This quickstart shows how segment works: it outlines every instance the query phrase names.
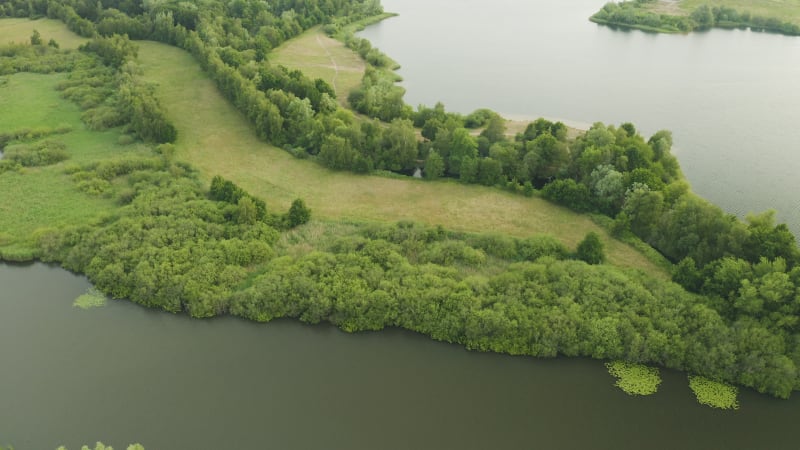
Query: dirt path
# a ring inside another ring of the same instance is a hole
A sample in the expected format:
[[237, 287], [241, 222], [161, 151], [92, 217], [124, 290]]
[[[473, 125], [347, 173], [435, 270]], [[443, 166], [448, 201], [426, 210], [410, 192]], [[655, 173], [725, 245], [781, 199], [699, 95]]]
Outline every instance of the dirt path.
[[338, 65], [326, 46], [323, 43], [321, 39], [319, 34], [316, 35], [316, 40], [320, 47], [322, 48], [326, 55], [330, 60], [335, 73], [331, 83], [334, 91], [337, 91], [337, 87], [336, 82], [338, 78], [339, 74], [339, 69]]

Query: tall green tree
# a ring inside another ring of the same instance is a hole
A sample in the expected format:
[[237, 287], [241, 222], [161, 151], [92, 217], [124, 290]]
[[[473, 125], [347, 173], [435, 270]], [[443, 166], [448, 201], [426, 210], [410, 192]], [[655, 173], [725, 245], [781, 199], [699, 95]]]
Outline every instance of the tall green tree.
[[582, 241], [578, 244], [576, 254], [577, 258], [589, 264], [600, 264], [604, 262], [606, 258], [604, 250], [604, 246], [598, 234], [594, 232], [589, 232]]
[[447, 170], [450, 175], [459, 177], [464, 160], [472, 160], [478, 157], [477, 148], [477, 144], [475, 140], [469, 133], [467, 129], [463, 128], [457, 128], [451, 134], [449, 142], [449, 157], [447, 161]]
[[425, 163], [424, 171], [424, 175], [426, 179], [433, 180], [437, 179], [444, 175], [445, 167], [445, 163], [443, 158], [439, 154], [436, 150], [431, 150]]

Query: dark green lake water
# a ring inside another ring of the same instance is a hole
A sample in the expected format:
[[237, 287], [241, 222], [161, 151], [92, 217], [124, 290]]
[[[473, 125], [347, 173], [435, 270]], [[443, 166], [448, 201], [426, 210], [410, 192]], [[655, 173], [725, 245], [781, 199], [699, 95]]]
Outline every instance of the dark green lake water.
[[451, 110], [466, 113], [484, 106], [508, 115], [559, 118], [580, 126], [599, 121], [617, 124], [630, 120], [648, 135], [662, 128], [674, 131], [675, 153], [695, 191], [728, 211], [743, 217], [747, 212], [777, 209], [779, 219], [788, 223], [795, 234], [800, 234], [800, 89], [800, 38], [738, 30], [717, 30], [686, 35], [670, 35], [612, 30], [587, 21], [607, 0], [497, 0], [489, 3], [476, 0], [381, 0], [386, 9], [401, 15], [370, 27], [360, 34], [401, 64], [407, 102], [413, 106], [441, 101]]
[[[800, 400], [780, 401], [748, 391], [741, 392], [739, 412], [716, 411], [696, 404], [683, 374], [662, 371], [664, 381], [658, 395], [633, 399], [617, 389], [600, 361], [577, 359], [544, 360], [474, 353], [401, 330], [349, 335], [329, 326], [306, 326], [290, 320], [261, 325], [232, 318], [197, 320], [150, 310], [119, 300], [99, 309], [80, 310], [71, 303], [90, 286], [84, 278], [41, 264], [26, 266], [0, 265], [0, 444], [13, 444], [16, 450], [50, 450], [63, 443], [73, 449], [99, 439], [118, 448], [139, 441], [149, 450], [218, 449], [586, 449], [795, 449]], [[403, 15], [366, 30], [363, 34], [402, 64], [409, 104], [442, 102], [463, 113], [484, 106], [509, 114], [572, 119], [572, 123], [632, 121], [648, 134], [662, 127], [674, 130], [678, 157], [696, 191], [736, 214], [776, 207], [797, 233], [800, 222], [799, 190], [800, 146], [800, 38], [724, 30], [678, 37], [613, 31], [585, 21], [604, 1], [570, 1], [384, 0], [387, 9]]]
[[661, 371], [665, 380], [656, 396], [633, 399], [617, 389], [600, 361], [580, 359], [547, 360], [476, 353], [400, 330], [349, 335], [329, 326], [308, 326], [292, 321], [257, 324], [233, 318], [201, 320], [149, 310], [125, 301], [111, 301], [106, 307], [84, 310], [72, 306], [73, 300], [90, 286], [85, 279], [57, 268], [37, 264], [26, 266], [0, 266], [0, 442], [13, 444], [16, 450], [51, 450], [63, 443], [72, 449], [99, 439], [118, 448], [139, 441], [149, 450], [243, 449], [481, 449], [796, 449], [796, 425], [800, 419], [800, 400], [779, 401], [746, 390], [740, 396], [741, 409], [737, 412], [716, 411], [696, 403], [682, 374]]

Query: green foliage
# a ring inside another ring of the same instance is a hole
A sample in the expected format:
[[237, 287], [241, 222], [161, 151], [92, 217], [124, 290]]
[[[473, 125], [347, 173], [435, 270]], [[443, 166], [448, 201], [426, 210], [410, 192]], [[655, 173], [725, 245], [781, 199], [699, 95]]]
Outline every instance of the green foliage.
[[433, 149], [429, 154], [425, 164], [424, 174], [426, 179], [433, 180], [437, 179], [444, 175], [445, 165], [443, 158]]
[[32, 34], [30, 38], [30, 43], [35, 46], [42, 45], [42, 40], [41, 35], [38, 30], [34, 29]]
[[[533, 195], [538, 186], [546, 198], [580, 211], [596, 210], [617, 218], [620, 235], [636, 234], [678, 264], [675, 279], [705, 296], [694, 296], [675, 286], [615, 268], [567, 261], [563, 245], [551, 239], [513, 240], [509, 238], [464, 236], [406, 224], [344, 237], [335, 246], [298, 246], [292, 254], [274, 256], [275, 228], [292, 224], [292, 214], [268, 216], [265, 203], [223, 179], [212, 181], [210, 200], [189, 169], [174, 162], [166, 151], [156, 158], [124, 158], [68, 170], [79, 191], [115, 198], [121, 210], [96, 224], [38, 232], [38, 249], [14, 247], [2, 255], [42, 256], [88, 274], [104, 291], [152, 306], [204, 317], [231, 311], [257, 320], [288, 316], [311, 322], [328, 320], [349, 331], [399, 325], [475, 349], [548, 356], [566, 354], [649, 362], [744, 384], [785, 398], [796, 385], [797, 288], [800, 278], [792, 235], [768, 217], [755, 217], [745, 225], [690, 193], [670, 152], [672, 136], [662, 130], [646, 141], [631, 123], [615, 127], [597, 123], [575, 140], [568, 140], [564, 124], [535, 120], [512, 142], [504, 139], [499, 118], [484, 110], [466, 117], [445, 112], [443, 104], [411, 113], [384, 56], [365, 41], [348, 34], [347, 43], [373, 66], [349, 101], [358, 109], [387, 122], [400, 118], [412, 118], [426, 140], [419, 155], [409, 122], [397, 120], [388, 125], [357, 118], [336, 106], [331, 85], [264, 63], [269, 49], [313, 26], [324, 23], [337, 33], [380, 9], [376, 2], [217, 2], [153, 2], [110, 9], [107, 1], [84, 8], [71, 0], [64, 2], [30, 2], [30, 8], [60, 19], [85, 36], [103, 35], [77, 54], [37, 45], [0, 48], [0, 73], [73, 71], [62, 93], [85, 109], [84, 120], [93, 130], [124, 125], [148, 142], [168, 142], [176, 139], [175, 128], [132, 62], [136, 47], [115, 32], [175, 44], [193, 53], [223, 94], [250, 120], [259, 136], [336, 169], [409, 171], [421, 154], [432, 179], [441, 174]], [[649, 27], [684, 30], [693, 18], [665, 18], [624, 5], [607, 5], [599, 21], [631, 20]], [[22, 176], [13, 160], [0, 165], [3, 177]], [[733, 13], [712, 8], [714, 24], [735, 20]], [[477, 141], [464, 127], [487, 125]]]
[[604, 246], [598, 234], [590, 231], [586, 236], [577, 246], [576, 254], [577, 258], [589, 264], [600, 264], [605, 261]]
[[117, 218], [92, 226], [86, 226], [44, 233], [39, 240], [43, 260], [58, 260], [67, 268], [87, 274], [99, 289], [115, 298], [128, 298], [138, 303], [175, 312], [184, 310], [196, 317], [207, 317], [224, 312], [231, 290], [245, 279], [248, 267], [262, 263], [272, 256], [271, 244], [277, 239], [277, 232], [261, 222], [253, 224], [231, 221], [232, 212], [226, 203], [206, 200], [197, 182], [190, 178], [175, 178], [169, 173], [152, 171], [131, 175], [129, 182], [135, 191], [134, 198]]
[[311, 216], [311, 212], [302, 199], [295, 199], [292, 203], [288, 213], [288, 224], [291, 229], [295, 227], [306, 223], [310, 220]]
[[542, 195], [547, 199], [563, 205], [580, 212], [589, 211], [591, 208], [591, 193], [585, 185], [577, 183], [571, 179], [560, 179], [547, 184], [542, 190]]
[[398, 118], [407, 118], [411, 116], [411, 109], [403, 101], [404, 89], [396, 84], [396, 79], [392, 73], [368, 68], [365, 74], [360, 88], [352, 91], [348, 98], [348, 102], [357, 111], [372, 117], [388, 122]]
[[86, 310], [87, 309], [101, 307], [106, 305], [107, 299], [105, 295], [93, 288], [90, 288], [86, 293], [81, 295], [75, 299], [72, 306]]
[[65, 144], [55, 141], [49, 140], [45, 140], [29, 145], [20, 144], [6, 148], [4, 155], [8, 160], [15, 162], [25, 167], [32, 167], [52, 165], [65, 160], [69, 158]]
[[129, 40], [126, 36], [114, 35], [110, 37], [98, 36], [80, 47], [81, 51], [94, 53], [99, 56], [103, 63], [106, 65], [118, 68], [122, 66], [125, 62], [136, 58], [138, 51], [138, 47]]
[[[699, 4], [688, 16], [672, 14], [662, 14], [652, 10], [649, 4], [654, 2], [635, 0], [616, 3], [608, 3], [590, 18], [593, 22], [615, 26], [667, 33], [685, 32], [708, 29], [713, 27], [728, 28], [750, 28], [757, 31], [767, 31], [796, 36], [800, 34], [800, 26], [790, 21], [785, 21], [780, 17], [770, 17], [755, 15], [748, 12], [741, 12], [726, 6], [716, 6], [712, 7], [707, 4]], [[782, 5], [769, 5], [779, 11]]]
[[[81, 450], [113, 450], [112, 446], [107, 446], [101, 442], [98, 441], [93, 448], [88, 447], [90, 446], [85, 445], [81, 447]], [[127, 450], [145, 450], [141, 444], [132, 444], [127, 447]], [[67, 450], [65, 446], [60, 446], [55, 450]]]
[[689, 386], [694, 393], [699, 403], [715, 408], [724, 409], [739, 409], [739, 404], [737, 399], [738, 389], [734, 386], [699, 376], [689, 376]]
[[656, 393], [661, 381], [658, 369], [649, 367], [639, 364], [620, 361], [605, 363], [609, 373], [617, 379], [615, 385], [630, 395], [650, 395]]

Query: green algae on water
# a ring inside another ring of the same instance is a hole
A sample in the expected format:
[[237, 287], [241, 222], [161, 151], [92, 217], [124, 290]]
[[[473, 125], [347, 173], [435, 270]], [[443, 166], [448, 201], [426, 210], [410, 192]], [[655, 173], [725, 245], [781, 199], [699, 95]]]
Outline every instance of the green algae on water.
[[75, 299], [72, 306], [84, 309], [88, 309], [100, 307], [104, 307], [107, 301], [107, 297], [95, 288], [89, 288], [86, 293], [81, 295]]
[[739, 409], [739, 404], [737, 398], [738, 392], [738, 388], [729, 384], [715, 381], [699, 376], [689, 376], [689, 385], [696, 397], [699, 403], [715, 408], [724, 409]]
[[620, 361], [613, 361], [605, 364], [610, 374], [617, 378], [615, 385], [630, 395], [650, 395], [656, 393], [661, 382], [661, 378], [658, 369], [638, 364]]

